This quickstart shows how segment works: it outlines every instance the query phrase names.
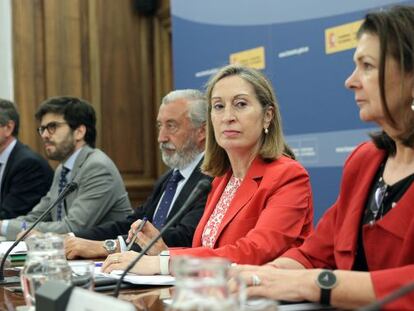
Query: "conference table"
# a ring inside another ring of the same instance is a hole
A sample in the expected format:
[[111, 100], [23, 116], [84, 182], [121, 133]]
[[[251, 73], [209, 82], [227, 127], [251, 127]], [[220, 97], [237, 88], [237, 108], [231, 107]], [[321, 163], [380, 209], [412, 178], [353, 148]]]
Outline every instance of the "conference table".
[[[135, 306], [136, 310], [161, 311], [167, 310], [163, 301], [166, 299], [170, 299], [172, 295], [173, 287], [169, 286], [151, 286], [141, 287], [143, 286], [130, 289], [121, 289], [118, 299], [121, 299], [130, 302]], [[19, 311], [19, 306], [26, 306], [22, 292], [16, 292], [12, 289], [17, 286], [9, 285], [11, 286], [0, 286], [0, 310], [15, 311]], [[278, 311], [309, 310], [321, 310], [325, 311], [330, 310], [338, 310], [334, 308], [318, 306], [310, 303], [308, 307], [306, 303], [305, 304], [291, 305], [283, 305], [278, 307]], [[17, 271], [6, 270], [6, 276], [17, 275]], [[102, 294], [111, 295], [113, 291], [108, 291], [106, 292], [102, 292]]]
[[[131, 289], [122, 289], [120, 292], [119, 299], [131, 302], [136, 308], [138, 310], [163, 311], [164, 308], [162, 299], [168, 299], [171, 294], [171, 287], [150, 287], [139, 287]], [[19, 306], [25, 306], [25, 301], [22, 293], [14, 291], [14, 289], [18, 284], [14, 285], [7, 286], [0, 286], [0, 310], [17, 311]], [[6, 276], [16, 275], [19, 272], [6, 270]], [[112, 295], [112, 291], [102, 292], [102, 294]]]

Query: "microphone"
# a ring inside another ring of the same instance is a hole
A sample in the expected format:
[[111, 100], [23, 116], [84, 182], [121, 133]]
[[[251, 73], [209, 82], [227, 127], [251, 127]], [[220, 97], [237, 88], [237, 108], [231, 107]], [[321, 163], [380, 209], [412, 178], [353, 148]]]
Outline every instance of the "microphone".
[[362, 308], [359, 308], [358, 311], [376, 311], [381, 309], [387, 304], [407, 294], [414, 290], [414, 282], [410, 282], [399, 288], [383, 298], [368, 305]]
[[15, 283], [20, 283], [20, 278], [16, 276], [12, 277], [4, 277], [4, 268], [5, 262], [8, 256], [15, 246], [27, 236], [39, 222], [43, 220], [48, 213], [63, 200], [66, 196], [74, 191], [78, 188], [78, 184], [73, 181], [68, 183], [55, 200], [38, 218], [24, 233], [20, 238], [16, 240], [6, 252], [3, 256], [0, 266], [0, 285], [10, 284]]
[[114, 297], [118, 297], [120, 288], [122, 281], [126, 275], [134, 266], [146, 253], [161, 237], [164, 233], [182, 214], [186, 212], [190, 205], [204, 192], [209, 192], [211, 187], [210, 181], [203, 179], [205, 180], [200, 180], [187, 199], [176, 214], [166, 223], [160, 231], [158, 235], [153, 239], [150, 242], [139, 254], [127, 267], [124, 271], [120, 278], [119, 278], [114, 291]]

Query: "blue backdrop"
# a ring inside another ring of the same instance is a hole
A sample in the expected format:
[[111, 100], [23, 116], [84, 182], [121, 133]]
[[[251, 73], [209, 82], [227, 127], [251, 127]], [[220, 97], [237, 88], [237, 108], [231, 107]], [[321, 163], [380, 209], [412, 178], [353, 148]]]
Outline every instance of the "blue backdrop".
[[372, 124], [364, 124], [359, 119], [358, 109], [354, 101], [353, 92], [345, 89], [344, 82], [353, 69], [352, 57], [354, 48], [346, 48], [329, 54], [326, 49], [326, 44], [336, 45], [345, 42], [346, 34], [338, 30], [334, 41], [327, 42], [325, 31], [334, 27], [342, 27], [362, 19], [367, 11], [374, 10], [396, 3], [414, 3], [414, 1], [370, 0], [335, 1], [329, 0], [292, 0], [288, 1], [266, 0], [172, 0], [173, 46], [173, 57], [175, 88], [197, 88], [202, 89], [209, 76], [217, 71], [220, 67], [229, 63], [231, 54], [261, 47], [264, 48], [263, 70], [272, 81], [275, 87], [281, 110], [285, 133], [289, 143], [310, 174], [314, 194], [315, 220], [335, 201], [338, 191], [343, 163], [350, 151], [360, 142], [368, 139], [367, 133], [374, 129]]

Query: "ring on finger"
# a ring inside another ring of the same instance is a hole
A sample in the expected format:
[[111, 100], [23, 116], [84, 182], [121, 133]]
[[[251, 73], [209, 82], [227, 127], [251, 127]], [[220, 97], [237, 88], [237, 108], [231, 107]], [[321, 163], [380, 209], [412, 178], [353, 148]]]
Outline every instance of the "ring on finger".
[[261, 280], [259, 276], [255, 274], [254, 273], [251, 277], [252, 281], [252, 286], [259, 286], [261, 284]]

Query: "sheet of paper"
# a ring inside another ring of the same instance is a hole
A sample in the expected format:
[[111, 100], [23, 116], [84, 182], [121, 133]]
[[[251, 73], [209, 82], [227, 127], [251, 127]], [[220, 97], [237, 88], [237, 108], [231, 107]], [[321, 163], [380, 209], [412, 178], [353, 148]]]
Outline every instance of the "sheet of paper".
[[[18, 254], [26, 254], [27, 252], [27, 247], [25, 242], [19, 242], [13, 250], [12, 249], [11, 255]], [[14, 242], [15, 241], [3, 241], [1, 242], [0, 243], [0, 254], [4, 254], [11, 246]]]
[[[125, 276], [124, 281], [127, 282], [138, 285], [175, 285], [175, 278], [170, 275], [152, 275], [148, 276], [146, 275], [138, 275], [129, 273]], [[123, 271], [121, 270], [113, 270], [110, 274], [102, 273], [100, 267], [95, 267], [95, 276], [104, 276], [119, 279]]]

